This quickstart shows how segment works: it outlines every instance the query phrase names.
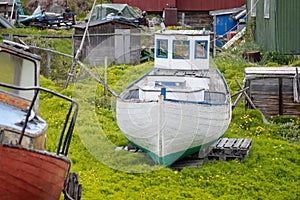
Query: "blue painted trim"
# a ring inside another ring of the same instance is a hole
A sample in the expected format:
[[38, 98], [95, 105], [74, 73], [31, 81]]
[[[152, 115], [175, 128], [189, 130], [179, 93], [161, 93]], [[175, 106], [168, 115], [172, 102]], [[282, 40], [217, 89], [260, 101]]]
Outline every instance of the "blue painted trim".
[[[172, 58], [176, 60], [189, 60], [190, 58], [190, 41], [188, 40], [173, 40], [172, 45]], [[188, 44], [188, 57], [187, 58], [175, 57], [174, 52], [174, 42], [176, 42], [177, 41], [181, 41], [189, 43]]]
[[[166, 39], [157, 39], [156, 42], [156, 57], [159, 58], [168, 58], [168, 40]], [[165, 48], [166, 52], [166, 55], [160, 55], [159, 52], [159, 48], [160, 50], [159, 44], [163, 41], [167, 42], [166, 43], [166, 50]]]
[[[195, 40], [195, 46], [194, 51], [195, 55], [195, 59], [207, 59], [208, 57], [208, 41], [206, 40]], [[203, 56], [197, 56], [197, 44], [199, 43], [203, 43], [203, 42], [205, 43], [205, 47], [204, 52], [205, 50], [205, 55]]]
[[184, 103], [198, 104], [211, 105], [227, 105], [227, 103], [219, 102], [210, 102], [198, 101], [200, 102], [196, 101], [191, 101], [181, 100], [169, 99], [165, 99], [163, 100], [171, 102]]
[[166, 98], [166, 88], [161, 88], [161, 94], [164, 98], [163, 97], [164, 101]]

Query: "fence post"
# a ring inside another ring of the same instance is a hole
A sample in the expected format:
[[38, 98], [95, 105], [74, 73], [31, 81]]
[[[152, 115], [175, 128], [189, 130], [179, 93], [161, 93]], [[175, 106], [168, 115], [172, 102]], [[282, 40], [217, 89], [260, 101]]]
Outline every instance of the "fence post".
[[46, 67], [45, 76], [48, 80], [50, 74], [50, 70], [51, 58], [51, 52], [49, 51], [47, 51], [47, 62]]
[[104, 96], [106, 96], [107, 90], [107, 56], [105, 56], [104, 71]]

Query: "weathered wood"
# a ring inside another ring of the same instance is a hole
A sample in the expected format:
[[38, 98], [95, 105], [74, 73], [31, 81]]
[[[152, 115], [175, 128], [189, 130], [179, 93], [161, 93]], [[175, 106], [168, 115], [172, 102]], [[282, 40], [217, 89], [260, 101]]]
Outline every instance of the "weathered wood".
[[48, 200], [59, 199], [63, 188], [66, 173], [70, 167], [70, 163], [65, 159], [46, 153], [38, 153], [33, 150], [27, 150], [23, 148], [14, 147], [0, 144], [0, 166], [1, 182], [0, 180], [1, 196], [5, 199], [41, 199]]
[[12, 96], [4, 93], [1, 93], [0, 96], [0, 102], [2, 102], [10, 105], [15, 106], [22, 109], [22, 110], [26, 110], [28, 106], [29, 107], [30, 106], [30, 102], [28, 101], [24, 101], [26, 100], [15, 97]]
[[242, 138], [238, 138], [235, 143], [234, 143], [232, 147], [234, 148], [238, 148], [242, 142], [244, 140]]
[[250, 138], [243, 140], [243, 142], [240, 146], [240, 148], [246, 149], [250, 147], [248, 146], [251, 146], [252, 142], [252, 139], [248, 139]]
[[221, 141], [220, 139], [216, 146], [218, 148], [222, 148], [226, 143], [228, 139], [227, 138], [223, 138]]
[[240, 93], [236, 100], [235, 101], [232, 105], [232, 110], [234, 110], [242, 98], [243, 97], [243, 93]]
[[236, 141], [237, 140], [233, 138], [229, 138], [225, 144], [224, 143], [224, 148], [231, 148]]
[[245, 87], [244, 89], [240, 90], [240, 91], [235, 93], [230, 96], [233, 97], [237, 95], [239, 95], [245, 91], [249, 89], [249, 87]]
[[226, 160], [239, 159], [242, 161], [247, 157], [250, 150], [252, 146], [252, 139], [248, 138], [247, 139], [243, 138], [237, 138], [239, 139], [233, 138], [222, 138], [217, 141], [217, 147], [211, 147], [211, 150], [207, 156], [208, 161], [209, 160], [213, 159], [220, 160]]
[[250, 62], [259, 62], [261, 59], [261, 55], [259, 51], [244, 51], [242, 55], [244, 59], [246, 59]]
[[[243, 93], [246, 98], [249, 102], [251, 106], [255, 109], [256, 109], [256, 107], [253, 103], [249, 96], [248, 95], [244, 90]], [[236, 78], [235, 80], [240, 89], [243, 90], [243, 87], [242, 86]]]
[[[265, 115], [270, 116], [279, 115], [277, 114], [283, 115], [300, 116], [300, 103], [295, 102], [294, 91], [294, 82], [297, 75], [297, 69], [292, 67], [276, 67], [272, 68], [250, 68], [245, 70], [246, 86], [251, 87], [247, 92], [255, 106], [262, 111]], [[252, 108], [252, 105], [246, 101], [246, 108]]]

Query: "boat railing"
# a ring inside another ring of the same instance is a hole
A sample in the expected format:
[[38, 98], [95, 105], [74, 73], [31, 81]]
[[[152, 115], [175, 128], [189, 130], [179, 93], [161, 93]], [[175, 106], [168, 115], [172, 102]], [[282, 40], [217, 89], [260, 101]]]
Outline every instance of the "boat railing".
[[4, 83], [0, 83], [0, 86], [6, 88], [17, 90], [26, 91], [35, 91], [35, 93], [32, 99], [29, 107], [27, 110], [27, 112], [25, 120], [22, 126], [22, 130], [18, 141], [17, 142], [18, 145], [21, 145], [30, 116], [33, 109], [36, 101], [37, 101], [40, 91], [46, 92], [51, 94], [57, 97], [65, 100], [69, 102], [70, 102], [70, 104], [61, 132], [58, 145], [57, 148], [56, 154], [59, 155], [61, 154], [67, 156], [73, 132], [74, 129], [77, 116], [79, 107], [78, 103], [71, 98], [68, 97], [45, 88], [37, 86], [29, 87], [22, 87], [8, 84]]

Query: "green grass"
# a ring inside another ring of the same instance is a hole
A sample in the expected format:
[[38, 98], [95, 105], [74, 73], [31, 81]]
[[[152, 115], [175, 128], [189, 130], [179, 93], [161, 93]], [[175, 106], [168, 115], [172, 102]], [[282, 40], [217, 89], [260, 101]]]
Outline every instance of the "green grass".
[[[198, 168], [187, 168], [180, 171], [167, 168], [163, 166], [148, 166], [146, 161], [133, 155], [115, 153], [114, 148], [119, 145], [123, 145], [127, 143], [117, 126], [114, 113], [114, 97], [108, 95], [105, 99], [102, 95], [103, 88], [85, 74], [77, 80], [73, 89], [75, 98], [80, 101], [80, 114], [71, 146], [69, 155], [73, 162], [72, 170], [80, 174], [80, 182], [83, 186], [83, 199], [275, 199], [298, 199], [299, 192], [300, 158], [298, 154], [300, 150], [299, 143], [290, 141], [283, 137], [289, 133], [294, 127], [300, 124], [300, 119], [291, 117], [275, 117], [268, 119], [272, 122], [269, 126], [263, 123], [260, 113], [252, 110], [246, 111], [242, 103], [233, 111], [233, 118], [225, 137], [243, 137], [252, 138], [253, 144], [251, 151], [244, 162], [237, 160], [223, 162], [217, 161], [211, 161]], [[130, 82], [128, 74], [140, 75], [149, 70], [152, 63], [147, 63], [142, 65], [132, 66], [113, 66], [109, 68], [109, 86], [119, 92]], [[225, 76], [241, 79], [244, 66], [237, 62], [239, 66], [223, 61], [232, 68], [224, 68], [225, 72], [232, 70], [237, 72], [225, 74]], [[50, 109], [60, 102], [53, 101], [46, 110]], [[61, 116], [49, 113], [50, 118], [57, 119]], [[292, 126], [282, 127], [285, 123], [292, 123]], [[232, 83], [231, 90], [237, 89]], [[221, 64], [216, 61], [216, 65]]]
[[[108, 199], [222, 199], [299, 199], [300, 187], [300, 158], [299, 133], [300, 119], [295, 117], [286, 117], [276, 116], [269, 118], [270, 124], [264, 124], [261, 115], [258, 111], [251, 110], [245, 111], [243, 100], [234, 111], [232, 121], [224, 137], [247, 138], [252, 138], [253, 144], [249, 154], [244, 162], [237, 160], [223, 162], [213, 161], [205, 163], [200, 167], [186, 168], [180, 171], [160, 166], [149, 166], [143, 155], [126, 152], [115, 152], [114, 148], [127, 142], [117, 126], [115, 116], [115, 98], [111, 95], [103, 96], [103, 87], [81, 70], [75, 84], [70, 86], [67, 90], [61, 91], [63, 80], [53, 82], [44, 78], [40, 79], [42, 86], [61, 92], [66, 95], [73, 96], [80, 104], [80, 111], [69, 153], [72, 163], [72, 170], [80, 174], [80, 182], [83, 186], [83, 199], [87, 200]], [[235, 82], [235, 78], [242, 82], [244, 68], [255, 65], [247, 62], [240, 57], [242, 47], [233, 51], [220, 53], [214, 60], [214, 66], [218, 67], [225, 76], [230, 88], [231, 94], [239, 90]], [[41, 95], [41, 114], [48, 122], [50, 128], [47, 133], [47, 150], [55, 149], [61, 123], [64, 119], [60, 108], [65, 109], [64, 103], [46, 95]], [[153, 62], [133, 66], [109, 66], [108, 73], [109, 87], [119, 93], [132, 81], [152, 68]], [[67, 48], [53, 42], [61, 51], [69, 51]], [[62, 68], [61, 61], [57, 59], [57, 69]], [[55, 71], [54, 76], [61, 72]], [[294, 62], [298, 66], [299, 60]]]

